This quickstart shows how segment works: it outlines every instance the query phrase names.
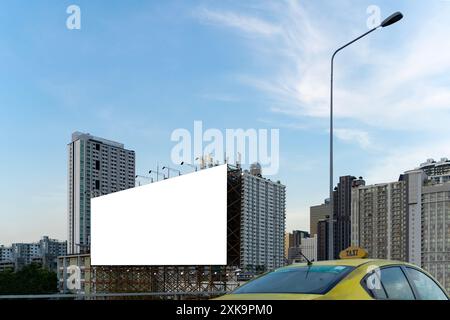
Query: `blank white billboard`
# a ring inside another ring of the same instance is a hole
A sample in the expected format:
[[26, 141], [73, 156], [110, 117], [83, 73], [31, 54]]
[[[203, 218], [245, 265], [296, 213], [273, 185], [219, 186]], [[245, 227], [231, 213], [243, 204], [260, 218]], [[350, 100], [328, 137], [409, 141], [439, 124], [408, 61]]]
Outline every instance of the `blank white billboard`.
[[226, 265], [227, 245], [227, 165], [219, 166], [180, 176], [91, 199], [91, 265]]

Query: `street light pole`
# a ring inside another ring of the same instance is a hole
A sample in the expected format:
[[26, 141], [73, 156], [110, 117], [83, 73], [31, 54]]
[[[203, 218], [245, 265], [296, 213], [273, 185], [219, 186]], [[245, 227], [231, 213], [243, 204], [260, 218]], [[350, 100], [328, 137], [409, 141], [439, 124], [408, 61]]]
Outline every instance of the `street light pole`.
[[155, 173], [157, 178], [157, 181], [159, 181], [159, 176], [161, 175], [163, 176], [163, 180], [167, 178], [165, 176], [164, 174], [159, 172], [159, 168], [158, 166], [156, 171], [152, 170], [149, 170], [149, 174]]
[[333, 86], [334, 64], [334, 59], [337, 53], [355, 42], [371, 33], [376, 30], [380, 28], [386, 27], [390, 25], [395, 23], [403, 18], [402, 13], [396, 12], [390, 16], [383, 21], [380, 25], [370, 30], [351, 41], [337, 49], [333, 54], [331, 58], [331, 66], [330, 89], [330, 156], [330, 165], [329, 172], [330, 170], [329, 182], [330, 212], [329, 227], [328, 238], [329, 236], [328, 243], [329, 249], [328, 256], [331, 261], [335, 258], [334, 253], [334, 203], [333, 190], [334, 186], [333, 181]]
[[168, 178], [170, 178], [170, 171], [174, 171], [178, 172], [179, 177], [181, 175], [181, 171], [176, 169], [165, 166], [162, 168], [162, 170], [167, 169], [168, 173]]

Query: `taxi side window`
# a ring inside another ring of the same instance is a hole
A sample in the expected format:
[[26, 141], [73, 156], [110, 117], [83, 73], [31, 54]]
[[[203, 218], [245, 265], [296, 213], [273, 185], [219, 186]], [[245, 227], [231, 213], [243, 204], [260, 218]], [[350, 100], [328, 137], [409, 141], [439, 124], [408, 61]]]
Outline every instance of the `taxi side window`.
[[385, 291], [381, 283], [380, 277], [380, 273], [378, 272], [371, 272], [364, 280], [364, 286], [369, 293], [370, 293], [373, 298], [378, 299], [387, 299], [387, 296]]
[[390, 267], [386, 268], [381, 268], [381, 282], [386, 292], [388, 299], [401, 300], [414, 300], [415, 298], [413, 292], [405, 275], [400, 267]]
[[406, 269], [410, 280], [413, 282], [417, 290], [418, 294], [422, 300], [449, 300], [445, 294], [433, 280], [425, 274], [413, 268], [407, 267]]

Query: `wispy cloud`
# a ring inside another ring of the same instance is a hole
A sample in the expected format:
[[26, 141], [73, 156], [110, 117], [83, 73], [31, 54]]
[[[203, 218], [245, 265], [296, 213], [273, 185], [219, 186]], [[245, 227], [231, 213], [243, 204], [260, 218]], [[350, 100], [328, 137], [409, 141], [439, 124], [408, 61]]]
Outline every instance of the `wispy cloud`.
[[281, 28], [275, 25], [258, 18], [235, 13], [230, 11], [220, 11], [212, 10], [205, 8], [201, 8], [196, 14], [203, 22], [218, 25], [235, 28], [248, 34], [255, 35], [270, 36], [281, 33]]
[[[335, 91], [336, 103], [335, 114], [337, 118], [353, 119], [380, 128], [411, 130], [427, 130], [435, 128], [435, 123], [430, 117], [430, 110], [441, 113], [450, 111], [450, 96], [447, 84], [439, 84], [439, 78], [450, 72], [450, 43], [442, 40], [447, 38], [449, 28], [443, 28], [450, 13], [450, 6], [441, 6], [438, 12], [431, 8], [429, 14], [434, 18], [419, 24], [409, 25], [411, 37], [395, 44], [395, 50], [382, 50], [367, 39], [358, 44], [358, 50], [349, 48], [345, 54], [338, 57], [336, 78], [340, 82]], [[237, 76], [239, 80], [260, 90], [279, 102], [277, 107], [272, 107], [272, 111], [298, 116], [327, 117], [329, 100], [329, 62], [331, 52], [339, 45], [350, 39], [352, 34], [356, 35], [364, 31], [364, 23], [359, 23], [359, 30], [351, 23], [347, 23], [348, 32], [336, 33], [337, 23], [341, 17], [339, 12], [335, 12], [334, 19], [319, 20], [313, 10], [294, 0], [286, 0], [275, 4], [271, 1], [266, 9], [276, 18], [276, 22], [228, 11], [201, 9], [199, 15], [204, 20], [242, 31], [247, 34], [262, 35], [266, 36], [255, 39], [251, 45], [260, 59], [262, 54], [266, 54], [270, 72], [266, 76], [246, 74]], [[367, 76], [358, 75], [355, 82], [355, 68], [367, 68]], [[342, 68], [346, 59], [354, 68]], [[370, 42], [373, 46], [370, 51], [364, 49]], [[383, 35], [378, 34], [378, 40], [381, 44]], [[400, 32], [396, 31], [378, 31], [381, 32]], [[437, 122], [443, 122], [442, 116]], [[342, 34], [350, 35], [347, 39]]]
[[[379, 162], [365, 172], [371, 178], [392, 176], [393, 171], [398, 173], [431, 156], [445, 156], [450, 150], [444, 147], [449, 142], [443, 142], [437, 147], [423, 144], [422, 140], [413, 140], [424, 133], [445, 136], [450, 134], [448, 119], [450, 112], [449, 74], [450, 70], [450, 42], [446, 41], [450, 30], [450, 5], [432, 3], [420, 15], [433, 17], [414, 24], [414, 18], [406, 16], [403, 22], [386, 30], [381, 29], [372, 36], [347, 49], [336, 59], [335, 113], [336, 121], [352, 122], [356, 128], [367, 127], [368, 130], [341, 128], [336, 130], [336, 137], [344, 141], [353, 142], [363, 149], [367, 149], [394, 132], [399, 132], [410, 137], [401, 145], [410, 160], [397, 161], [400, 156], [397, 146], [386, 147], [378, 157]], [[296, 119], [321, 119], [329, 117], [329, 89], [330, 55], [338, 46], [365, 31], [365, 21], [349, 21], [347, 16], [353, 2], [339, 1], [340, 10], [334, 10], [332, 18], [321, 18], [317, 13], [318, 8], [322, 12], [331, 11], [334, 4], [328, 4], [326, 9], [315, 6], [309, 2], [286, 0], [268, 3], [265, 8], [273, 19], [269, 22], [257, 17], [258, 25], [263, 25], [272, 32], [261, 32], [259, 28], [250, 28], [254, 17], [226, 11], [214, 11], [215, 23], [241, 31], [266, 37], [256, 37], [248, 43], [251, 51], [265, 64], [257, 74], [240, 74], [236, 76], [239, 81], [264, 93], [270, 101], [270, 110], [281, 115], [290, 116]]]
[[333, 130], [336, 137], [341, 140], [347, 142], [356, 142], [361, 148], [366, 149], [371, 145], [370, 140], [368, 132], [360, 130], [344, 128], [338, 128]]

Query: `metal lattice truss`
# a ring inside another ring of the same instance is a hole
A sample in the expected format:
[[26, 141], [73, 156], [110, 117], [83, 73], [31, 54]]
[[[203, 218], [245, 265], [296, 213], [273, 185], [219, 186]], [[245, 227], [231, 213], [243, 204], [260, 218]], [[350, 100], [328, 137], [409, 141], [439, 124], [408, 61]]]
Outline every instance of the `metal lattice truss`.
[[156, 266], [152, 267], [148, 266], [95, 266], [91, 268], [92, 276], [89, 284], [93, 293], [119, 293], [150, 292], [171, 292], [175, 293], [180, 292], [190, 293], [215, 292], [228, 292], [235, 289], [238, 285], [237, 276], [237, 268], [222, 266]]
[[227, 264], [230, 266], [240, 266], [241, 226], [241, 220], [242, 176], [241, 168], [234, 167], [228, 164], [227, 185]]

